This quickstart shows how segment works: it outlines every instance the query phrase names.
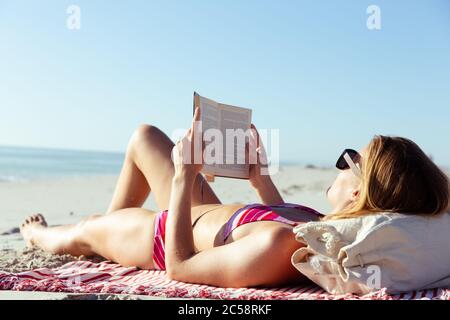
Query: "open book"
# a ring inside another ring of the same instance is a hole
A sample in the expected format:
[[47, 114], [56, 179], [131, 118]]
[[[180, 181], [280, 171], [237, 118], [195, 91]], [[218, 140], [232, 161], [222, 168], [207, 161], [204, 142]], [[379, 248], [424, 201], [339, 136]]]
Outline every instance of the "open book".
[[[245, 179], [249, 179], [249, 165], [245, 163], [245, 143], [249, 141], [247, 134], [251, 126], [251, 119], [252, 111], [249, 109], [218, 103], [194, 93], [194, 109], [199, 106], [201, 116], [202, 126], [205, 142], [205, 156], [212, 155], [204, 161], [202, 172], [211, 182], [214, 176], [228, 177]], [[216, 141], [220, 133], [222, 142]], [[208, 132], [209, 129], [214, 129]]]

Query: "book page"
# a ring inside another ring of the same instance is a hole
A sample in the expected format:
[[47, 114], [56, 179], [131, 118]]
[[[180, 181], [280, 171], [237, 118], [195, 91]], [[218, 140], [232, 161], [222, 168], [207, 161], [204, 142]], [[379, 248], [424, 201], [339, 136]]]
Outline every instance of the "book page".
[[[202, 122], [202, 131], [204, 132], [209, 129], [218, 129], [220, 126], [220, 114], [218, 105], [215, 101], [196, 95], [194, 98], [194, 107], [199, 105], [200, 111], [200, 119]], [[204, 174], [213, 176], [216, 174], [215, 169], [216, 165], [212, 164], [204, 164], [202, 171]], [[205, 142], [205, 148], [210, 142]]]
[[229, 176], [239, 178], [248, 178], [249, 174], [249, 165], [245, 163], [245, 144], [248, 140], [247, 134], [251, 124], [251, 110], [249, 109], [231, 106], [223, 104], [219, 104], [220, 116], [220, 129], [224, 137], [224, 155], [223, 164], [217, 166], [216, 171], [217, 175]]
[[[251, 124], [251, 110], [249, 109], [232, 106], [218, 103], [194, 93], [194, 107], [200, 107], [203, 134], [209, 129], [215, 129], [220, 131], [223, 139], [222, 144], [223, 148], [220, 155], [218, 163], [204, 164], [202, 173], [208, 175], [248, 179], [249, 175], [249, 165], [245, 163], [245, 142], [249, 140], [245, 135]], [[205, 149], [208, 145], [214, 141], [205, 141]], [[231, 135], [227, 141], [227, 133]], [[228, 140], [230, 139], [228, 149], [227, 146]], [[235, 130], [241, 129], [240, 133]]]

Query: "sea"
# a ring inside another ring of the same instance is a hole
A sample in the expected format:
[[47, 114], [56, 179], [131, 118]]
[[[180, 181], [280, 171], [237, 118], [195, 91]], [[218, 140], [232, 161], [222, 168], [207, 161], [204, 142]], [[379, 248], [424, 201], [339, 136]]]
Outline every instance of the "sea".
[[0, 146], [0, 182], [23, 181], [30, 181], [38, 179], [46, 179], [70, 177], [98, 175], [119, 175], [125, 155], [121, 153], [105, 152], [53, 149], [22, 147]]
[[[39, 179], [44, 179], [100, 175], [119, 175], [125, 155], [121, 153], [94, 151], [87, 151], [26, 147], [4, 146], [0, 146], [0, 182], [17, 181], [29, 181]], [[450, 170], [448, 166], [442, 166], [440, 167], [450, 175]], [[279, 165], [294, 165], [294, 163], [286, 162]], [[317, 167], [312, 165], [306, 165], [306, 167]]]

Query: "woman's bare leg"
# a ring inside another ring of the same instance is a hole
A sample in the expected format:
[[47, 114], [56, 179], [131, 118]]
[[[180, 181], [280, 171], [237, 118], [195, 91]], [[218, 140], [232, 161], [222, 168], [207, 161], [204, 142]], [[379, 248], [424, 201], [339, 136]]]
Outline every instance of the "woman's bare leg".
[[[155, 213], [141, 208], [151, 190], [154, 194], [159, 210], [168, 209], [172, 179], [174, 172], [171, 153], [174, 144], [165, 134], [156, 127], [145, 125], [138, 128], [134, 134], [128, 146], [124, 163], [108, 212], [113, 214], [92, 216], [76, 224], [48, 228], [43, 215], [34, 215], [27, 219], [21, 228], [21, 232], [28, 245], [38, 247], [46, 251], [59, 254], [66, 253], [77, 256], [81, 255], [90, 256], [96, 254], [125, 266], [136, 266], [147, 269], [153, 268], [153, 238]], [[192, 205], [221, 203], [205, 180], [203, 184], [203, 198], [201, 194], [200, 184], [203, 178], [199, 175], [195, 182], [195, 189], [192, 194]]]
[[[153, 191], [158, 206], [160, 210], [168, 209], [172, 178], [174, 174], [173, 164], [171, 158], [171, 152], [174, 144], [169, 137], [156, 127], [148, 125], [142, 125], [135, 132], [130, 140], [126, 153], [124, 164], [115, 189], [114, 195], [108, 210], [108, 213], [126, 208], [141, 207], [145, 201], [150, 191]], [[203, 204], [210, 204], [221, 203], [215, 194], [207, 182], [203, 180], [203, 199], [201, 192], [201, 181], [204, 178], [199, 175], [195, 182], [194, 189], [192, 196], [192, 206]]]
[[28, 246], [33, 246], [55, 254], [70, 254], [76, 256], [84, 255], [86, 256], [99, 255], [107, 259], [118, 263], [124, 266], [135, 266], [145, 269], [153, 269], [153, 227], [156, 213], [140, 208], [130, 208], [121, 210], [110, 215], [94, 215], [77, 224], [54, 227], [48, 227], [43, 215], [31, 215], [21, 227], [21, 232]]
[[111, 213], [124, 208], [141, 207], [147, 198], [150, 192], [149, 184], [144, 175], [136, 165], [131, 153], [130, 149], [133, 145], [130, 143], [126, 153], [124, 162], [116, 186], [113, 197], [109, 206], [107, 213]]

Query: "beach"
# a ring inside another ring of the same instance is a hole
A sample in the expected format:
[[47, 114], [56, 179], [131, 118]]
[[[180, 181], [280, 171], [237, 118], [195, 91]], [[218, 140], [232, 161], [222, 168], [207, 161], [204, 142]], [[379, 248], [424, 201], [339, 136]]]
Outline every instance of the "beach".
[[[57, 256], [26, 248], [18, 229], [19, 226], [27, 216], [33, 213], [42, 213], [46, 218], [49, 225], [55, 225], [76, 223], [81, 219], [92, 214], [104, 213], [107, 209], [113, 194], [118, 174], [95, 174], [87, 175], [37, 178], [26, 180], [0, 182], [0, 270], [12, 272], [19, 272], [35, 268], [60, 266], [77, 258], [69, 256]], [[330, 208], [325, 195], [327, 187], [331, 185], [338, 172], [336, 169], [310, 166], [290, 165], [284, 165], [272, 178], [286, 201], [309, 206], [323, 213], [329, 212]], [[248, 181], [235, 179], [217, 178], [212, 187], [223, 203], [246, 203], [259, 202], [258, 198]], [[118, 299], [140, 299], [145, 297], [138, 297], [107, 295], [79, 295], [42, 293], [0, 292], [0, 299]], [[151, 193], [143, 207], [156, 212], [158, 209]]]

